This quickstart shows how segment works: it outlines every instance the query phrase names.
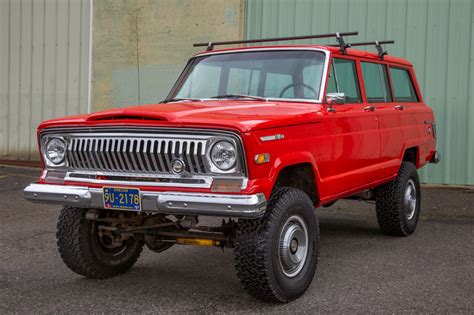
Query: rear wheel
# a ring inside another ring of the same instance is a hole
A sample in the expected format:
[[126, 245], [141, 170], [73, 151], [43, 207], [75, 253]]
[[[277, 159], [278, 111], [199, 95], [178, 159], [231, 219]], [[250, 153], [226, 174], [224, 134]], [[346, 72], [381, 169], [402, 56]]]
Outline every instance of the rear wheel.
[[312, 202], [304, 192], [293, 188], [280, 188], [273, 193], [269, 201], [266, 213], [263, 218], [251, 220], [239, 220], [234, 250], [237, 273], [245, 289], [252, 295], [263, 300], [275, 302], [288, 302], [302, 295], [311, 283], [316, 269], [319, 252], [319, 230], [314, 208]]
[[415, 231], [420, 213], [421, 189], [417, 170], [414, 164], [409, 162], [403, 162], [396, 178], [390, 182], [381, 186], [376, 189], [376, 209], [377, 219], [380, 229], [385, 233], [390, 235], [407, 236], [411, 234]]
[[65, 264], [74, 272], [87, 277], [94, 278], [108, 278], [128, 271], [134, 264], [137, 260], [143, 248], [143, 242], [136, 240], [130, 235], [125, 237], [121, 240], [117, 241], [112, 234], [105, 229], [99, 229], [99, 222], [86, 219], [86, 215], [87, 209], [82, 209], [70, 207], [64, 207], [61, 211], [57, 226], [57, 243], [60, 254]]

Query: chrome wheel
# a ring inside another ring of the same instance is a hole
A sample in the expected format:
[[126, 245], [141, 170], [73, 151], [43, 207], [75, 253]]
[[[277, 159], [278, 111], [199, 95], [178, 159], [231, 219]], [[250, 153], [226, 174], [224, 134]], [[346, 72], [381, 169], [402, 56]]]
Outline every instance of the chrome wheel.
[[308, 234], [307, 227], [303, 219], [299, 215], [294, 215], [287, 219], [280, 234], [279, 243], [279, 259], [281, 270], [286, 276], [291, 278], [296, 276], [302, 269], [306, 261], [308, 250]]
[[405, 215], [408, 220], [411, 220], [414, 216], [416, 211], [417, 203], [417, 196], [416, 187], [414, 181], [410, 178], [406, 186], [404, 197], [404, 205]]

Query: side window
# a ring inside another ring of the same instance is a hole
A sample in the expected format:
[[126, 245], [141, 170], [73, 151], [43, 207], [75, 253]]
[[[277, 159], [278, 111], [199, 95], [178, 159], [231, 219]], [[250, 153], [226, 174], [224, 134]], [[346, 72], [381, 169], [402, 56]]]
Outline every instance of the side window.
[[390, 67], [390, 73], [392, 81], [393, 90], [394, 96], [395, 101], [406, 102], [419, 102], [408, 71], [404, 69], [398, 68]]
[[327, 93], [333, 93], [337, 92], [341, 93], [345, 93], [346, 103], [360, 103], [361, 100], [356, 70], [355, 61], [344, 59], [334, 58], [331, 67], [327, 87]]
[[367, 99], [369, 103], [382, 102], [391, 102], [392, 100], [390, 91], [388, 81], [387, 73], [385, 65], [374, 63], [365, 62], [361, 62], [362, 73], [364, 80]]

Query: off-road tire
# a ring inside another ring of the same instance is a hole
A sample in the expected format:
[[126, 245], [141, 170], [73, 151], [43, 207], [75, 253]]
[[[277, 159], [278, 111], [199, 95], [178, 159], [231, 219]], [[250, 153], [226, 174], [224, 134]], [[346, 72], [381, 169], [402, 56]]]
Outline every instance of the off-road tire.
[[[275, 190], [269, 200], [265, 215], [259, 219], [251, 219], [239, 220], [236, 235], [234, 252], [237, 274], [244, 288], [253, 296], [264, 301], [285, 303], [297, 298], [304, 293], [312, 281], [317, 265], [319, 253], [319, 229], [314, 207], [312, 201], [303, 191], [293, 188], [283, 187]], [[303, 218], [308, 232], [307, 252], [306, 259], [302, 264], [302, 268], [296, 276], [289, 278], [282, 270], [278, 247], [285, 222], [295, 216]]]
[[[410, 162], [403, 162], [401, 166], [397, 177], [392, 181], [378, 187], [375, 192], [376, 206], [376, 213], [378, 224], [382, 232], [389, 235], [402, 236], [407, 236], [411, 234], [415, 231], [420, 213], [421, 189], [417, 170], [414, 164]], [[416, 188], [416, 207], [412, 217], [408, 218], [406, 214], [406, 205], [404, 201], [406, 190], [410, 180]]]
[[64, 262], [70, 270], [76, 273], [89, 278], [102, 279], [112, 277], [123, 273], [129, 270], [137, 260], [143, 248], [143, 242], [136, 240], [132, 238], [126, 241], [123, 248], [118, 252], [107, 251], [106, 249], [102, 248], [98, 240], [97, 231], [97, 222], [85, 219], [86, 209], [82, 209], [71, 207], [64, 207], [60, 213], [57, 225], [57, 243], [59, 252]]

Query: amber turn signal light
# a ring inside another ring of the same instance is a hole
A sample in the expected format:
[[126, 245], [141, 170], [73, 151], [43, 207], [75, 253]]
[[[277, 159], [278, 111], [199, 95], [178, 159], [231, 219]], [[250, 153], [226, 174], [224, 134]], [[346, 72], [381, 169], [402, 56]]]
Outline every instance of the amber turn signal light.
[[242, 187], [242, 180], [240, 179], [215, 179], [212, 184], [211, 189], [212, 192], [240, 192], [240, 191]]
[[267, 153], [263, 153], [265, 154], [257, 154], [254, 159], [256, 164], [261, 164], [268, 163], [270, 160], [270, 155]]

